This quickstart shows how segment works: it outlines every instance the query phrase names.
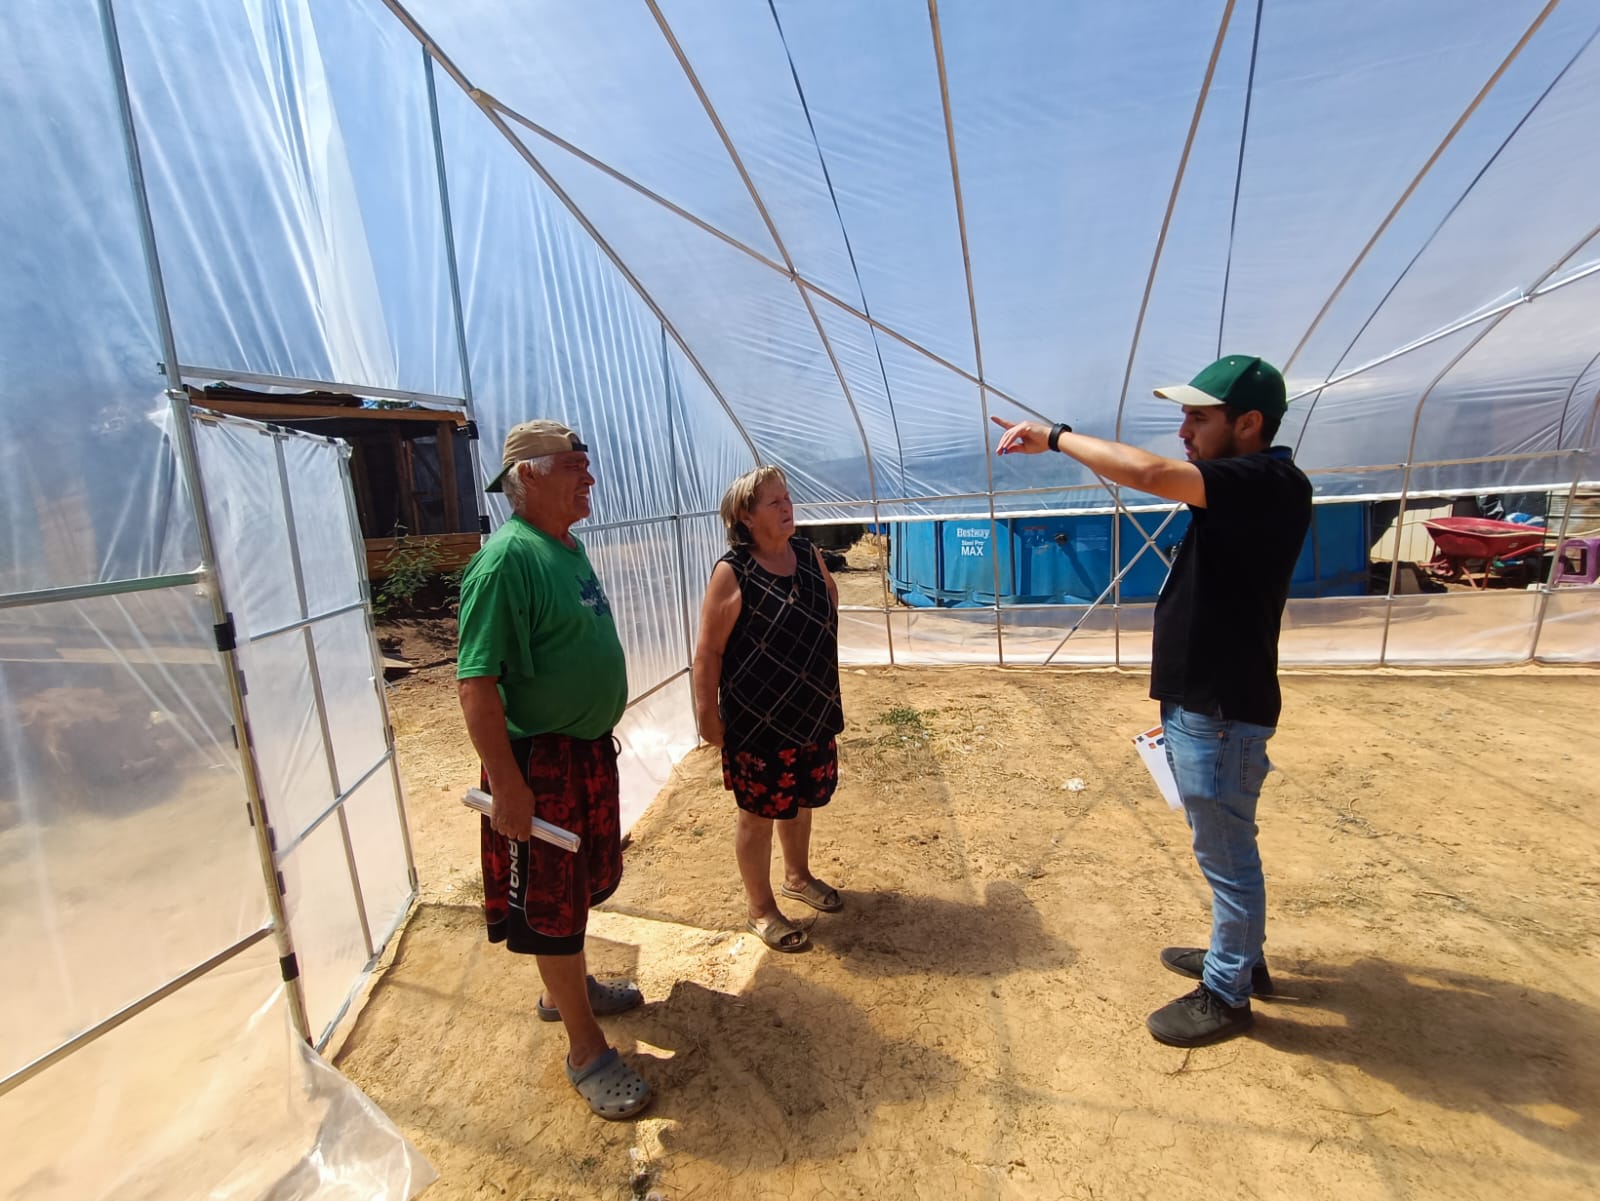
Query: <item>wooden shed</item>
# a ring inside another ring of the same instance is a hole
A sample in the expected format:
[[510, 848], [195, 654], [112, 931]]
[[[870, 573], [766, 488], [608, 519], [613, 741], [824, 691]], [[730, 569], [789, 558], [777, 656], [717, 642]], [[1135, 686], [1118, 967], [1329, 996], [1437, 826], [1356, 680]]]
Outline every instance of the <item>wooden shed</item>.
[[438, 569], [448, 572], [466, 563], [481, 544], [477, 491], [469, 450], [466, 418], [463, 412], [321, 392], [270, 394], [221, 384], [190, 391], [193, 404], [222, 413], [342, 439], [350, 444], [353, 490], [371, 578], [383, 578], [387, 560], [403, 537], [411, 548], [422, 542], [434, 544], [439, 552]]

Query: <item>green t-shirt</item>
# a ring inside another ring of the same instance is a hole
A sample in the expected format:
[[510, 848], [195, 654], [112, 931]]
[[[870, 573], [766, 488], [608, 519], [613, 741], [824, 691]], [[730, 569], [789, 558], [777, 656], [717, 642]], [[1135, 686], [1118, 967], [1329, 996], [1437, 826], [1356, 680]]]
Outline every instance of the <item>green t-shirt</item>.
[[611, 609], [581, 542], [571, 548], [516, 516], [506, 521], [474, 556], [464, 573], [460, 594], [457, 678], [496, 677], [512, 739], [550, 732], [595, 740], [612, 729], [623, 713], [628, 695], [625, 664]]

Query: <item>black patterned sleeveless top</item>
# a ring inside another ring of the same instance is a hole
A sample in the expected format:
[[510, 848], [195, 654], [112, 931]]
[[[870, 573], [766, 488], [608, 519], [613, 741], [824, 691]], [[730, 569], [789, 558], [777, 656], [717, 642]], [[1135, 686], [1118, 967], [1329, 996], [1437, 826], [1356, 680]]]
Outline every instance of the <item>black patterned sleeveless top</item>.
[[797, 560], [793, 576], [776, 576], [759, 566], [747, 548], [732, 550], [718, 561], [730, 563], [739, 584], [742, 606], [724, 652], [719, 691], [719, 707], [725, 728], [725, 747], [734, 750], [753, 748], [775, 749], [824, 742], [843, 730], [837, 649], [838, 619], [814, 550], [808, 540], [798, 537], [789, 539]]

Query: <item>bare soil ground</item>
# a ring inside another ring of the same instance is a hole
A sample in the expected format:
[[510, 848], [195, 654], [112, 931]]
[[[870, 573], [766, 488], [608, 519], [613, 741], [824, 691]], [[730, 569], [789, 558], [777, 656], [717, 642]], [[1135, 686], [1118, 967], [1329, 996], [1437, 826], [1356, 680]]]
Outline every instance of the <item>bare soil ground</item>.
[[[1334, 674], [1285, 677], [1286, 708], [1260, 813], [1271, 906], [1268, 948], [1281, 996], [1258, 1004], [1253, 1035], [1189, 1053], [1155, 1044], [1143, 1028], [1146, 1013], [1189, 987], [1156, 962], [1161, 946], [1205, 939], [1209, 895], [1190, 858], [1184, 820], [1161, 803], [1128, 738], [1155, 721], [1141, 674], [956, 668], [848, 670], [840, 792], [816, 817], [813, 868], [845, 893], [843, 913], [806, 916], [815, 946], [803, 955], [775, 955], [746, 934], [732, 847], [733, 807], [710, 749], [697, 750], [634, 830], [622, 889], [590, 922], [591, 969], [637, 978], [648, 1004], [607, 1027], [659, 1091], [642, 1120], [610, 1125], [590, 1116], [563, 1077], [561, 1028], [533, 1021], [536, 968], [482, 939], [476, 821], [455, 799], [476, 774], [446, 662], [397, 682], [392, 697], [422, 883], [423, 899], [337, 1059], [439, 1169], [428, 1198], [1024, 1198], [1585, 1199], [1600, 1195], [1600, 840], [1594, 815], [1600, 744], [1593, 731], [1594, 672], [1544, 669], [1482, 674]], [[418, 664], [448, 654], [448, 630], [413, 622], [399, 649]]]

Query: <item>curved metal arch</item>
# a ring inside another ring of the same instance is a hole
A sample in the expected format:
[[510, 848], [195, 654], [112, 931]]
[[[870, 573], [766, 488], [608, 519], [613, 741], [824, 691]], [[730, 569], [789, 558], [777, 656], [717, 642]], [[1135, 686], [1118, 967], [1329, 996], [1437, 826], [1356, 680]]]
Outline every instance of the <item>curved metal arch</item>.
[[1227, 0], [1207, 65], [1178, 164], [1147, 277], [1130, 346], [1115, 419], [1113, 437], [1120, 441], [1122, 422], [1132, 373], [1154, 283], [1192, 148], [1203, 114], [1222, 49], [1227, 37], [1236, 0]]
[[833, 369], [857, 429], [868, 469], [869, 497], [874, 506], [878, 503], [876, 473], [870, 442], [858, 409], [829, 339], [806, 289], [799, 283], [794, 263], [771, 215], [715, 107], [656, 0], [644, 0], [658, 27], [717, 134], [759, 214], [783, 261], [785, 275], [795, 284]]
[[746, 445], [756, 464], [764, 462], [755, 443], [715, 382], [654, 299], [572, 198], [565, 191], [539, 159], [508, 127], [491, 96], [474, 87], [463, 73], [399, 0], [382, 0], [385, 6], [431, 55], [568, 210], [650, 310], [701, 377]]
[[990, 540], [995, 593], [995, 630], [998, 664], [1005, 666], [1004, 639], [1000, 603], [1001, 593], [993, 465], [989, 450], [989, 417], [979, 323], [958, 158], [937, 0], [928, 0], [928, 10], [939, 85], [942, 114], [946, 137], [973, 340], [980, 406], [980, 436], [986, 476], [986, 491], [990, 528]]
[[1315, 389], [1294, 448], [1297, 455], [1321, 397], [1330, 380], [1336, 376], [1351, 352], [1409, 273], [1498, 159], [1573, 66], [1600, 34], [1600, 27], [1596, 28], [1543, 90], [1526, 112], [1515, 124], [1425, 240], [1388, 288], [1358, 329], [1319, 387]]
[[[868, 490], [875, 526], [881, 522], [875, 463], [871, 445], [861, 415], [834, 349], [809, 293], [799, 280], [795, 264], [771, 215], [715, 107], [656, 0], [645, 0], [657, 25], [715, 130], [784, 263], [784, 273], [795, 286], [831, 366], [858, 433], [868, 475]], [[892, 628], [885, 608], [885, 630], [890, 662], [894, 662]], [[902, 478], [904, 466], [902, 449], [901, 456]], [[891, 418], [894, 410], [890, 396]], [[895, 422], [898, 449], [898, 426]]]
[[1249, 119], [1254, 93], [1254, 84], [1259, 48], [1262, 17], [1265, 0], [1257, 0], [1252, 37], [1250, 61], [1247, 78], [1236, 167], [1221, 303], [1219, 308], [1216, 356], [1221, 359], [1223, 352], [1227, 303], [1231, 279], [1231, 267], [1235, 238], [1244, 160], [1248, 137]]
[[1505, 72], [1560, 2], [1560, 0], [1547, 0], [1546, 5], [1533, 20], [1518, 41], [1479, 90], [1395, 202], [1327, 298], [1282, 367], [1286, 376], [1325, 316], [1373, 248], [1428, 173]]
[[[895, 441], [901, 494], [907, 491], [904, 443], [901, 436], [898, 417], [877, 331], [870, 323], [870, 310], [859, 268], [833, 183], [804, 91], [774, 0], [768, 0], [768, 8], [788, 63], [796, 94], [808, 127], [826, 188], [831, 201], [855, 282], [863, 313], [867, 317]], [[800, 283], [797, 271], [795, 277]]]
[[[844, 300], [803, 275], [797, 270], [793, 271], [734, 236], [697, 216], [612, 166], [584, 151], [481, 89], [471, 92], [480, 105], [488, 106], [511, 122], [525, 128], [610, 178], [719, 240], [775, 273], [789, 277], [813, 296], [835, 307], [932, 362], [975, 385], [981, 382], [976, 375], [864, 310]], [[990, 383], [984, 382], [990, 392], [1040, 420], [1049, 420], [1046, 416]]]
[[[1483, 342], [1516, 306], [1508, 306], [1501, 311], [1440, 369], [1420, 395], [1414, 412], [1405, 460], [1405, 466], [1395, 523], [1397, 532], [1403, 523], [1409, 495], [1413, 461], [1422, 412], [1433, 392], [1455, 367]], [[1596, 225], [1540, 275], [1525, 292], [1522, 303], [1530, 303], [1541, 295], [1539, 287], [1600, 234], [1600, 225]], [[1384, 626], [1378, 658], [1380, 665], [1385, 662], [1400, 560], [1398, 548], [1391, 565]]]
[[[1566, 418], [1579, 385], [1600, 360], [1600, 350], [1588, 360], [1583, 369], [1575, 377], [1564, 399], [1562, 411], [1557, 429], [1558, 447], [1563, 432], [1566, 426]], [[1593, 434], [1594, 415], [1591, 414], [1590, 422], [1580, 440], [1585, 444], [1582, 449], [1589, 450], [1589, 442]], [[1597, 403], [1600, 403], [1600, 396], [1597, 396]]]

